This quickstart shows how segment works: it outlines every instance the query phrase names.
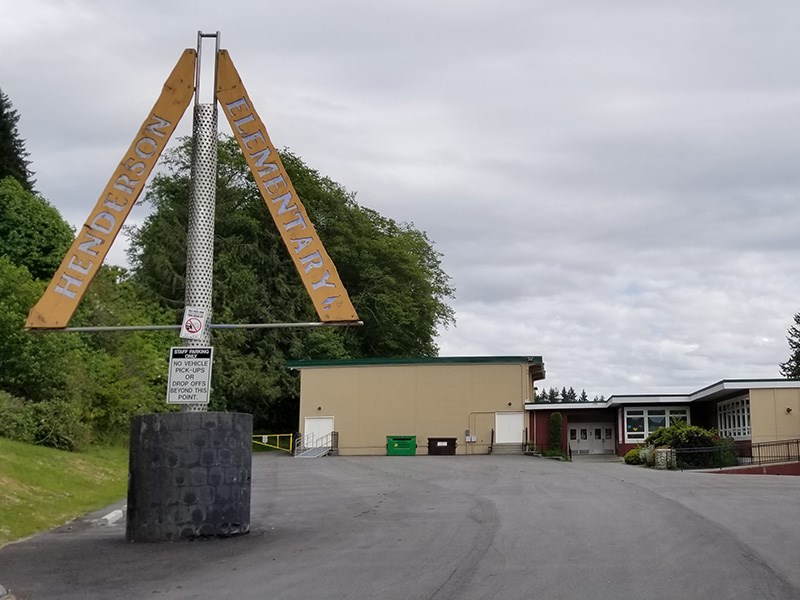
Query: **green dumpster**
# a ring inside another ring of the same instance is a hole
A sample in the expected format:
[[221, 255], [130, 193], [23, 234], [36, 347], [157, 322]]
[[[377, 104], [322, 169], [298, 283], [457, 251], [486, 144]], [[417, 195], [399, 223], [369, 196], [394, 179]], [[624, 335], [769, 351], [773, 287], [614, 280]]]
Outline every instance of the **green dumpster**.
[[416, 436], [387, 436], [387, 455], [392, 456], [412, 456], [416, 454]]

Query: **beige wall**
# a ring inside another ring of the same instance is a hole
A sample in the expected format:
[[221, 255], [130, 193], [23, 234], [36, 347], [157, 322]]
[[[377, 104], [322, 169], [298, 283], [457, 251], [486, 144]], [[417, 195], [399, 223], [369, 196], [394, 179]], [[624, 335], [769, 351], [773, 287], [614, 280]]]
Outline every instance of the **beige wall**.
[[[301, 369], [300, 429], [303, 433], [305, 417], [334, 417], [334, 430], [339, 433], [339, 449], [341, 454], [386, 454], [386, 435], [416, 435], [419, 454], [427, 454], [427, 437], [457, 437], [457, 453], [487, 453], [490, 444], [495, 412], [524, 412], [524, 400], [530, 396], [529, 365], [477, 364], [423, 365], [406, 365], [314, 367]], [[479, 439], [475, 444], [467, 444], [464, 438], [467, 428]]]
[[[800, 389], [774, 389], [766, 389], [750, 390], [750, 403], [751, 437], [753, 442], [764, 442], [800, 438]], [[787, 408], [792, 409], [787, 414]]]

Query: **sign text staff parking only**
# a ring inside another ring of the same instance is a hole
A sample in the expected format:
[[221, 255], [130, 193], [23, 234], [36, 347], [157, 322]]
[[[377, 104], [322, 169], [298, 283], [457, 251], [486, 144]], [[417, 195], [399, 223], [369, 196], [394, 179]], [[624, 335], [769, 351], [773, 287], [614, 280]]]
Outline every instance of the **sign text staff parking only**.
[[170, 351], [170, 366], [167, 396], [167, 402], [177, 404], [207, 404], [209, 400], [212, 367], [213, 347], [173, 347]]

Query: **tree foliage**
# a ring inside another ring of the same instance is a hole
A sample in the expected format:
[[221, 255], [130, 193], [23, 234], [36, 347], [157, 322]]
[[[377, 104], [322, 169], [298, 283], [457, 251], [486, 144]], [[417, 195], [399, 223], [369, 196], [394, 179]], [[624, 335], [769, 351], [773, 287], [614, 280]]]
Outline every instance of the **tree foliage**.
[[[585, 390], [581, 390], [579, 395], [571, 385], [569, 388], [563, 386], [560, 392], [555, 386], [548, 389], [542, 389], [540, 393], [535, 396], [535, 402], [558, 403], [589, 402], [589, 397]], [[595, 395], [592, 402], [605, 402], [604, 396], [599, 396]]]
[[787, 361], [779, 365], [782, 376], [788, 378], [800, 378], [800, 313], [794, 314], [794, 324], [789, 328], [787, 338], [790, 351], [790, 355]]
[[7, 95], [0, 90], [0, 180], [10, 176], [15, 179], [28, 191], [33, 191], [34, 180], [32, 178], [33, 174], [29, 168], [30, 162], [27, 158], [28, 154], [25, 149], [24, 141], [20, 138], [17, 126], [19, 120], [19, 116]]
[[10, 176], [0, 180], [0, 256], [7, 256], [12, 263], [26, 267], [35, 279], [49, 279], [56, 270], [71, 244], [73, 239], [73, 231], [54, 207], [41, 197], [25, 189], [19, 181]]
[[550, 452], [561, 452], [563, 448], [562, 437], [562, 427], [563, 419], [560, 412], [554, 412], [549, 416], [548, 427], [548, 444]]
[[[91, 441], [122, 439], [126, 433], [131, 414], [164, 410], [169, 335], [152, 333], [112, 333], [82, 334], [25, 332], [22, 327], [29, 310], [42, 294], [47, 282], [33, 279], [26, 267], [13, 264], [7, 257], [0, 257], [0, 389], [0, 421], [6, 422], [0, 433], [17, 439], [74, 450]], [[134, 282], [120, 280], [121, 269], [113, 267], [103, 267], [90, 288], [73, 322], [77, 325], [94, 325], [131, 324], [158, 321], [159, 308], [157, 304], [144, 298]]]
[[680, 420], [676, 420], [668, 427], [662, 427], [651, 433], [645, 441], [646, 445], [657, 447], [684, 448], [706, 448], [714, 446], [719, 439], [719, 437], [716, 431], [702, 428], [698, 426], [690, 425], [684, 421]]
[[[174, 340], [173, 334], [153, 333], [31, 333], [23, 329], [28, 312], [41, 296], [53, 274], [71, 245], [73, 232], [55, 208], [32, 190], [25, 152], [15, 130], [17, 115], [0, 91], [0, 265], [0, 436], [73, 450], [92, 441], [125, 439], [131, 414], [164, 410], [168, 348]], [[102, 266], [71, 323], [75, 325], [101, 325], [174, 323], [174, 314], [164, 310], [147, 289], [128, 277], [123, 268]]]
[[[353, 193], [307, 166], [299, 157], [285, 150], [281, 155], [287, 171], [341, 277], [365, 326], [346, 329], [320, 329], [240, 330], [215, 333], [215, 361], [212, 401], [214, 408], [253, 412], [257, 428], [294, 429], [296, 424], [297, 381], [286, 367], [286, 360], [334, 358], [434, 356], [438, 350], [434, 340], [438, 328], [453, 323], [453, 311], [445, 302], [453, 293], [437, 252], [426, 235], [409, 224], [396, 222], [356, 203]], [[217, 183], [213, 305], [215, 322], [236, 323], [302, 322], [317, 320], [313, 307], [234, 139], [225, 137], [220, 140]], [[178, 321], [184, 305], [187, 209], [190, 192], [190, 140], [186, 140], [164, 159], [169, 172], [154, 179], [147, 197], [154, 210], [142, 226], [132, 232], [131, 259], [135, 280], [153, 293]]]
[[[23, 328], [29, 310], [41, 296], [72, 242], [72, 230], [53, 206], [11, 176], [0, 180], [0, 393], [0, 435], [61, 448], [73, 449], [100, 439], [123, 439], [132, 413], [164, 410], [165, 381], [170, 336], [140, 333], [67, 334], [26, 332]], [[174, 323], [172, 315], [164, 312], [143, 287], [126, 277], [124, 269], [103, 266], [99, 271], [72, 321], [73, 325], [149, 324], [155, 322]]]

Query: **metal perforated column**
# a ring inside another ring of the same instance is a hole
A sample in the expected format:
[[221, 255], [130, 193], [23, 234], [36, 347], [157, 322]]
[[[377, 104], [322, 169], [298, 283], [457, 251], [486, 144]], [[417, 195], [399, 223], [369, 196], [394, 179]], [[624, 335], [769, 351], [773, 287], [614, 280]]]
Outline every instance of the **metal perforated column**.
[[[187, 236], [187, 254], [185, 306], [204, 309], [206, 313], [207, 322], [211, 322], [212, 304], [215, 210], [217, 161], [217, 113], [215, 104], [196, 104], [194, 108], [192, 176], [192, 189]], [[200, 339], [184, 340], [184, 346], [211, 346], [211, 329], [206, 327], [204, 335]], [[188, 404], [183, 406], [184, 411], [199, 412], [208, 410], [206, 404]]]

